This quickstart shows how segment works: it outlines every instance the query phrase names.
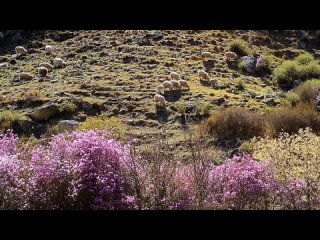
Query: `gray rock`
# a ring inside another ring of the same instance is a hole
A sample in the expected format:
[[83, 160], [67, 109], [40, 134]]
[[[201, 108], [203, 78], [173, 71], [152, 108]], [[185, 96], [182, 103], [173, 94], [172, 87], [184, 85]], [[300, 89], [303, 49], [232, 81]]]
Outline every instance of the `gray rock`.
[[95, 80], [101, 79], [103, 77], [100, 75], [96, 75], [92, 78]]
[[5, 67], [9, 64], [5, 63], [1, 63], [0, 66], [0, 68]]
[[6, 57], [0, 57], [0, 63], [7, 62], [8, 60], [8, 58]]
[[77, 128], [79, 124], [79, 122], [74, 120], [62, 120], [58, 122], [57, 127], [60, 128], [71, 130], [73, 130]]
[[221, 97], [223, 98], [219, 98], [216, 100], [216, 104], [219, 106], [226, 101], [225, 98]]
[[297, 86], [301, 84], [302, 82], [302, 80], [298, 79], [299, 80], [295, 80], [293, 81], [295, 86]]
[[299, 46], [301, 49], [305, 49], [306, 47], [306, 43], [303, 41], [301, 41], [299, 42]]
[[276, 106], [276, 103], [274, 99], [272, 98], [266, 98], [262, 100], [262, 104], [263, 103], [269, 106]]
[[127, 112], [127, 110], [122, 108], [122, 109], [119, 110], [119, 114], [126, 114]]
[[245, 56], [240, 58], [240, 61], [244, 62], [246, 67], [245, 68], [246, 71], [250, 73], [252, 73], [256, 71], [256, 63], [257, 59], [253, 57], [249, 56]]

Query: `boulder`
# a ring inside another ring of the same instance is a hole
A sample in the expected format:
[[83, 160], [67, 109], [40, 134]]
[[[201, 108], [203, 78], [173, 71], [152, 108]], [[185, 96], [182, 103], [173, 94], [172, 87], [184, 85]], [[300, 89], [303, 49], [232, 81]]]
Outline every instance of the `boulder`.
[[58, 105], [54, 104], [46, 104], [48, 105], [41, 106], [33, 110], [29, 115], [34, 121], [46, 121], [53, 117], [57, 116], [60, 113]]
[[245, 63], [245, 70], [250, 73], [252, 73], [256, 71], [256, 63], [257, 59], [253, 57], [249, 56], [245, 56], [240, 58], [240, 61]]

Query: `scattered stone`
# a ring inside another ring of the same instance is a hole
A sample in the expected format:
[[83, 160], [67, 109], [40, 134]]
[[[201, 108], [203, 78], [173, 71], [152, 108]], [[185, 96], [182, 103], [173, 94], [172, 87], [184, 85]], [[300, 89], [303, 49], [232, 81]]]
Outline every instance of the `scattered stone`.
[[[254, 97], [256, 98], [254, 99], [263, 99], [264, 97], [264, 95], [259, 95]], [[256, 95], [254, 93], [252, 94], [251, 92], [251, 96]]]
[[266, 98], [262, 100], [262, 103], [264, 103], [269, 106], [276, 106], [277, 105], [274, 99], [272, 98]]
[[57, 127], [60, 128], [71, 130], [75, 130], [79, 125], [79, 122], [74, 120], [62, 120], [58, 122]]
[[301, 49], [305, 49], [306, 47], [306, 43], [303, 41], [301, 41], [299, 42], [299, 46]]
[[293, 81], [295, 86], [297, 86], [301, 84], [302, 82], [302, 80], [298, 79], [299, 80], [295, 80]]
[[116, 107], [115, 107], [111, 109], [111, 112], [116, 115], [119, 113], [119, 109]]
[[5, 67], [9, 64], [5, 63], [1, 63], [0, 65], [0, 69], [1, 67]]
[[17, 63], [16, 59], [13, 58], [9, 60], [9, 63], [13, 65]]
[[226, 101], [225, 98], [221, 97], [223, 98], [219, 98], [216, 100], [216, 104], [219, 106], [225, 102]]
[[102, 79], [102, 76], [100, 75], [96, 75], [92, 78], [95, 80]]

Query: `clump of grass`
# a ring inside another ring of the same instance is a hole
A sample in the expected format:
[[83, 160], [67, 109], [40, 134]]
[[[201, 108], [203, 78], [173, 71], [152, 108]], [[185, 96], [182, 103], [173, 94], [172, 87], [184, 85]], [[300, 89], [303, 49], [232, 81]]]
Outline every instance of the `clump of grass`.
[[247, 71], [246, 70], [246, 63], [244, 61], [240, 61], [238, 64], [238, 68], [243, 72]]
[[68, 101], [64, 103], [60, 106], [59, 107], [60, 112], [76, 112], [77, 108], [77, 105], [71, 101]]
[[236, 81], [235, 85], [236, 89], [240, 90], [244, 90], [245, 88], [245, 84], [243, 80], [241, 79], [240, 79]]
[[264, 58], [264, 64], [258, 67], [256, 70], [258, 74], [271, 73], [273, 68], [276, 66], [276, 57], [274, 55], [268, 54], [263, 54]]
[[125, 139], [125, 136], [126, 128], [121, 122], [119, 119], [113, 116], [109, 118], [104, 116], [96, 116], [94, 117], [87, 117], [85, 121], [81, 123], [80, 124], [77, 129], [81, 131], [86, 130], [94, 129], [105, 130], [105, 129], [110, 131], [114, 134], [116, 138], [121, 139]]
[[294, 92], [291, 91], [286, 94], [286, 98], [281, 101], [281, 106], [289, 106], [293, 107], [297, 105], [300, 101], [300, 98], [298, 94]]
[[254, 141], [250, 140], [245, 140], [247, 141], [243, 141], [238, 149], [239, 152], [243, 153], [247, 153], [252, 154], [254, 149]]
[[178, 102], [175, 104], [175, 108], [176, 107], [178, 113], [181, 113], [179, 114], [184, 115], [186, 111], [186, 102], [182, 100]]
[[26, 118], [23, 114], [17, 111], [7, 110], [5, 110], [0, 112], [0, 124], [1, 129], [7, 129], [12, 128], [12, 124], [17, 121], [25, 120]]
[[253, 54], [253, 52], [250, 47], [248, 43], [242, 40], [238, 39], [236, 39], [229, 43], [229, 50], [237, 53], [238, 55], [245, 56], [245, 55], [249, 56]]
[[212, 106], [210, 103], [206, 102], [197, 102], [196, 105], [196, 114], [203, 115], [207, 115], [205, 116], [209, 115], [211, 110]]

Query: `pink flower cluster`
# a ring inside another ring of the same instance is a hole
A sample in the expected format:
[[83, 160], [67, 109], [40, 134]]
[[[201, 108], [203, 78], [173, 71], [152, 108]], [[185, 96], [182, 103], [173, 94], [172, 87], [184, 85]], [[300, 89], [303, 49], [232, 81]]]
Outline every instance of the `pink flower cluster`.
[[265, 59], [263, 55], [260, 55], [257, 60], [256, 63], [256, 67], [257, 69], [262, 66], [264, 65], [265, 61]]

